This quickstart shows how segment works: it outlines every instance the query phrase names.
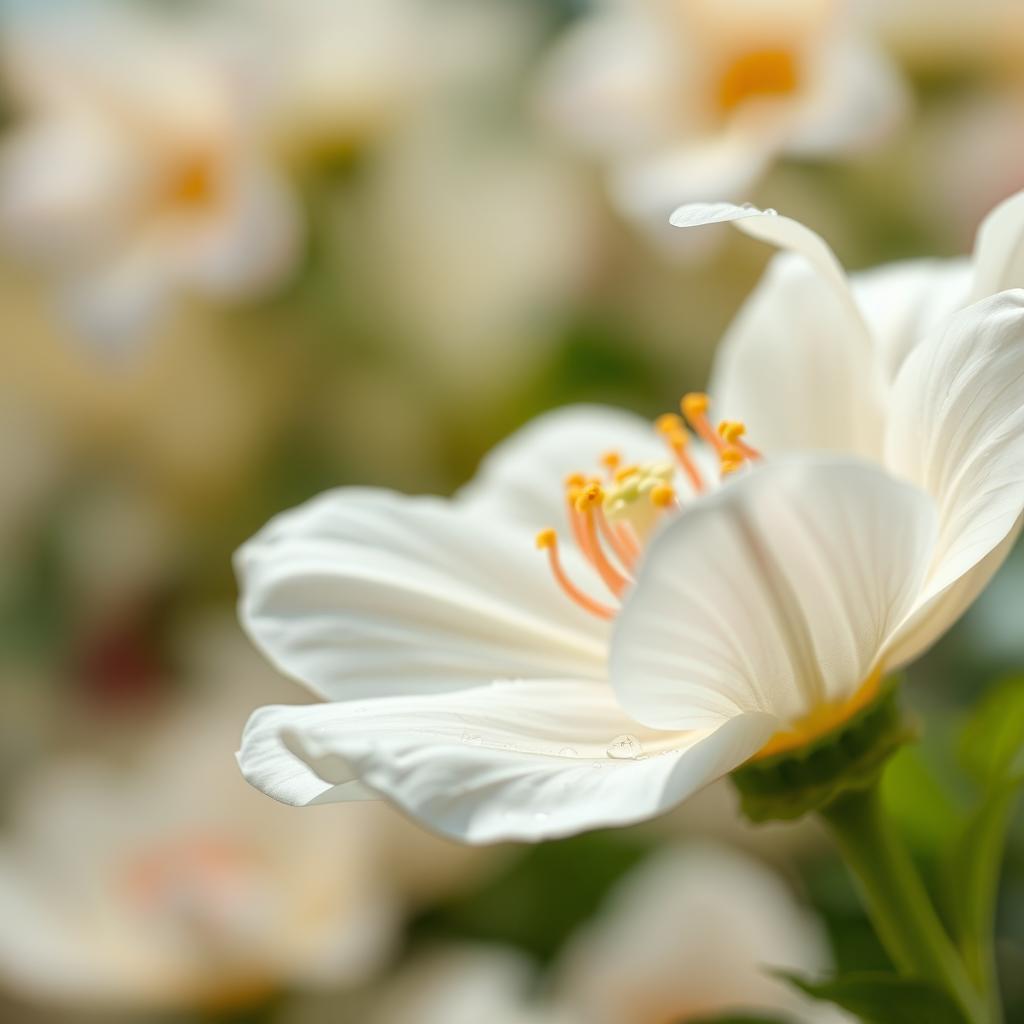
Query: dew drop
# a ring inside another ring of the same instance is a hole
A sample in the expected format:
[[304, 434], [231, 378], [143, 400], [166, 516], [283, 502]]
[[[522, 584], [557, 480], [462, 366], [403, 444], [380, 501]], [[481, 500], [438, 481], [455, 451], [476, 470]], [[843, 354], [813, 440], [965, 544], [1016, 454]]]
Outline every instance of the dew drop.
[[773, 208], [767, 208], [762, 211], [765, 215], [772, 216], [778, 216], [777, 210]]
[[464, 732], [461, 737], [461, 741], [469, 745], [477, 746], [481, 745], [483, 741], [483, 737], [478, 734], [468, 732]]
[[748, 210], [752, 210], [756, 208], [753, 203], [748, 201], [741, 204], [741, 209]]
[[623, 734], [614, 739], [607, 748], [607, 754], [610, 758], [619, 759], [637, 759], [643, 756], [642, 746], [636, 736], [629, 734]]
[[559, 756], [566, 757], [578, 757], [578, 751], [574, 748], [568, 746], [561, 748], [558, 752]]

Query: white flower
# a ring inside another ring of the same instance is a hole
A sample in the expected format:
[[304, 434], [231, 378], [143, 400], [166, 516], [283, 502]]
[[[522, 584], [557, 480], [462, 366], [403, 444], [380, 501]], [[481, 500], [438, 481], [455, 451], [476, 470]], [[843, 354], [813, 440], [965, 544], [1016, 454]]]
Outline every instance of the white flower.
[[763, 864], [722, 844], [700, 843], [662, 849], [616, 884], [599, 911], [572, 936], [555, 961], [549, 985], [538, 986], [535, 969], [523, 956], [499, 947], [467, 946], [431, 951], [389, 982], [369, 1017], [373, 1024], [466, 1024], [483, 1020], [512, 1024], [662, 1024], [669, 1021], [707, 1020], [726, 1013], [785, 1013], [785, 1019], [808, 1024], [848, 1020], [844, 1014], [802, 997], [771, 973], [781, 969], [814, 976], [828, 969], [827, 940], [818, 920], [798, 903], [782, 880]]
[[711, 194], [734, 195], [745, 192], [779, 154], [822, 155], [840, 153], [876, 140], [897, 122], [906, 102], [900, 78], [878, 50], [856, 30], [846, 4], [827, 0], [604, 0], [572, 30], [555, 55], [544, 94], [549, 112], [568, 137], [599, 155], [609, 166], [611, 192], [621, 209], [659, 228], [674, 205]]
[[583, 1024], [659, 1024], [666, 1021], [704, 1020], [732, 1012], [778, 1012], [794, 1022], [822, 1024], [848, 1019], [844, 1014], [803, 998], [771, 972], [781, 969], [814, 976], [829, 970], [828, 943], [820, 922], [796, 900], [781, 878], [759, 861], [723, 844], [689, 843], [684, 846], [663, 848], [617, 883], [598, 915], [570, 940], [555, 969], [555, 1002], [566, 1010], [566, 1019]]
[[90, 756], [67, 757], [27, 780], [0, 846], [0, 977], [6, 989], [39, 1003], [128, 1010], [215, 1006], [259, 1000], [280, 987], [330, 988], [363, 982], [393, 954], [404, 907], [456, 884], [445, 862], [472, 876], [465, 849], [432, 838], [379, 805], [351, 806], [343, 816], [329, 810], [296, 817], [247, 788], [225, 750], [253, 685], [271, 695], [282, 686], [225, 622], [190, 629], [180, 655], [197, 666], [186, 681], [194, 693], [189, 702], [157, 729], [140, 730], [138, 746], [128, 744], [126, 761]]
[[[374, 792], [438, 830], [472, 842], [543, 838], [652, 817], [753, 757], [797, 747], [838, 725], [875, 697], [881, 677], [916, 656], [952, 625], [998, 567], [1018, 532], [1024, 497], [1024, 290], [1000, 292], [969, 305], [924, 331], [897, 365], [877, 353], [837, 263], [823, 240], [789, 219], [723, 205], [681, 215], [680, 220], [731, 219], [801, 251], [821, 280], [789, 298], [790, 313], [810, 326], [802, 335], [769, 319], [743, 352], [752, 306], [741, 315], [718, 372], [723, 406], [736, 417], [738, 395], [754, 413], [749, 434], [737, 420], [712, 428], [706, 395], [684, 398], [683, 412], [702, 443], [693, 445], [680, 416], [661, 418], [658, 431], [626, 413], [586, 408], [550, 413], [498, 448], [455, 502], [357, 489], [332, 492], [274, 520], [239, 553], [242, 622], [273, 662], [329, 701], [318, 706], [263, 708], [249, 722], [239, 757], [252, 783], [289, 804], [322, 803]], [[994, 258], [979, 258], [975, 288], [982, 294], [1004, 278]], [[984, 231], [981, 252], [1013, 254], [998, 220]], [[591, 468], [608, 451], [603, 485], [580, 475], [564, 483], [565, 473]], [[561, 523], [537, 536], [550, 564], [528, 550], [528, 530]], [[821, 313], [826, 299], [846, 311], [838, 320]], [[718, 462], [729, 479], [718, 487]]]
[[184, 25], [101, 0], [84, 4], [5, 5], [2, 68], [10, 86], [16, 118], [0, 153], [0, 229], [18, 256], [37, 261], [52, 272], [71, 315], [84, 333], [117, 343], [140, 333], [170, 297], [183, 292], [224, 300], [251, 296], [278, 282], [296, 259], [299, 220], [292, 193], [265, 157], [257, 92], [227, 38], [200, 19]]

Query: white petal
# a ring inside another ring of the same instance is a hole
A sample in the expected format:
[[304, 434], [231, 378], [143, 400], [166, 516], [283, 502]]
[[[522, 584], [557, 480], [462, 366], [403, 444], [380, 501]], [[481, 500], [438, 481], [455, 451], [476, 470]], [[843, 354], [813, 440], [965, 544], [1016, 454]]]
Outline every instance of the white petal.
[[[552, 580], [544, 555], [534, 549], [532, 533], [493, 522], [440, 498], [409, 498], [381, 491], [351, 489], [331, 492], [273, 520], [236, 556], [242, 591], [240, 615], [253, 640], [278, 667], [330, 699], [456, 688], [502, 677], [548, 677], [554, 674], [603, 678], [607, 626], [574, 606]], [[572, 550], [562, 552], [570, 573], [581, 575]]]
[[799, 253], [831, 289], [853, 324], [857, 324], [866, 336], [867, 332], [860, 312], [853, 300], [844, 270], [830, 247], [818, 234], [797, 221], [771, 210], [760, 210], [748, 204], [737, 206], [726, 203], [695, 203], [680, 207], [671, 215], [670, 224], [679, 227], [694, 227], [712, 223], [732, 222], [746, 234], [782, 249]]
[[752, 442], [765, 452], [818, 449], [870, 455], [880, 454], [883, 421], [871, 347], [858, 322], [852, 320], [833, 292], [802, 258], [783, 253], [775, 259], [729, 329], [718, 351], [711, 384], [716, 416], [746, 422]]
[[655, 538], [617, 621], [610, 657], [611, 682], [624, 708], [640, 722], [662, 728], [698, 728], [733, 714], [762, 710], [791, 723], [824, 702], [848, 699], [872, 672], [885, 640], [908, 612], [921, 587], [935, 535], [933, 504], [926, 495], [864, 462], [793, 457], [766, 464], [688, 509]]
[[[554, 838], [593, 828], [627, 824], [656, 815], [746, 760], [763, 744], [779, 723], [768, 715], [743, 715], [697, 732], [667, 733], [643, 728], [624, 716], [608, 689], [586, 682], [546, 680], [498, 683], [457, 693], [387, 698], [294, 708], [292, 717], [282, 708], [259, 712], [249, 721], [239, 758], [246, 778], [270, 795], [289, 802], [322, 802], [330, 787], [347, 783], [353, 776], [421, 822], [442, 833], [470, 843]], [[276, 741], [312, 770], [322, 785], [298, 784], [302, 768], [289, 769], [284, 755], [274, 761], [261, 752]]]
[[971, 302], [1007, 289], [1024, 287], [1024, 190], [999, 203], [986, 217], [979, 228], [974, 251], [974, 279], [971, 295]]
[[884, 382], [890, 385], [914, 345], [965, 304], [971, 282], [971, 267], [966, 259], [948, 260], [908, 260], [884, 265], [851, 276], [851, 284], [856, 300], [866, 319], [874, 341], [876, 357]]
[[667, 459], [667, 453], [651, 423], [638, 416], [613, 408], [580, 405], [563, 408], [542, 415], [493, 449], [482, 462], [476, 475], [456, 496], [457, 501], [481, 514], [517, 522], [535, 531], [548, 526], [561, 526], [564, 521], [564, 479], [570, 472], [600, 472], [599, 456], [610, 450], [619, 451], [627, 462]]
[[[918, 344], [907, 358], [894, 384], [886, 447], [887, 464], [933, 496], [938, 506], [940, 534], [921, 603], [931, 605], [935, 618], [922, 634], [919, 614], [912, 628], [929, 642], [950, 625], [977, 590], [971, 585], [954, 601], [939, 600], [944, 590], [975, 569], [1013, 530], [1024, 509], [1024, 290], [1014, 290], [984, 299], [955, 315], [944, 328]], [[987, 576], [998, 566], [988, 562], [984, 570]]]

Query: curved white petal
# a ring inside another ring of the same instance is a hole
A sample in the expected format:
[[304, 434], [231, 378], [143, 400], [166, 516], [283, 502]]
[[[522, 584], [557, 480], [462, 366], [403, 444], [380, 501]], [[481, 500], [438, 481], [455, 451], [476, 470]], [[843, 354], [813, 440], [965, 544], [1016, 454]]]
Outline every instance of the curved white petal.
[[851, 276], [851, 285], [855, 298], [868, 324], [873, 340], [877, 360], [884, 384], [891, 384], [907, 356], [915, 344], [966, 303], [971, 283], [971, 265], [966, 259], [947, 260], [909, 260], [886, 264]]
[[[235, 561], [241, 584], [240, 617], [250, 636], [276, 666], [330, 699], [457, 688], [503, 677], [547, 677], [566, 674], [603, 679], [607, 626], [574, 606], [559, 590], [529, 532], [493, 521], [439, 498], [409, 498], [382, 491], [350, 489], [331, 492], [274, 519], [239, 551]], [[584, 573], [572, 549], [562, 552], [569, 572], [578, 577]]]
[[752, 442], [765, 452], [818, 449], [877, 456], [881, 448], [882, 418], [872, 350], [858, 325], [806, 261], [789, 253], [777, 256], [725, 335], [717, 355], [711, 382], [716, 416], [746, 422]]
[[974, 301], [1007, 289], [1024, 287], [1024, 190], [999, 203], [986, 217], [979, 228], [974, 250], [974, 279], [970, 299]]
[[[257, 712], [249, 722], [238, 759], [249, 781], [277, 799], [298, 803], [340, 798], [331, 789], [355, 778], [434, 830], [470, 843], [554, 838], [593, 828], [631, 823], [656, 815], [752, 756], [779, 725], [772, 715], [741, 715], [698, 731], [666, 734], [637, 725], [620, 710], [608, 688], [581, 681], [539, 680], [498, 683], [456, 693], [355, 701]], [[286, 755], [273, 760], [264, 751], [275, 741], [297, 761], [290, 770]], [[320, 781], [320, 790], [302, 775], [305, 764]]]
[[535, 531], [550, 526], [564, 526], [564, 478], [571, 472], [601, 472], [599, 457], [609, 450], [619, 451], [627, 462], [667, 459], [668, 455], [651, 423], [636, 415], [609, 407], [580, 405], [558, 409], [540, 416], [497, 446], [484, 458], [474, 478], [457, 493], [456, 500], [465, 507], [498, 520], [512, 520]]
[[845, 272], [832, 250], [821, 236], [796, 220], [779, 214], [773, 210], [760, 210], [748, 204], [738, 206], [726, 203], [692, 203], [679, 208], [670, 216], [670, 224], [679, 227], [694, 227], [713, 223], [732, 222], [744, 233], [782, 249], [800, 254], [831, 289], [853, 325], [857, 325], [867, 342], [867, 329], [862, 316], [853, 299]]
[[733, 714], [761, 710], [790, 723], [824, 703], [849, 698], [873, 670], [886, 639], [907, 614], [920, 591], [935, 537], [934, 506], [925, 494], [865, 462], [794, 457], [766, 464], [684, 512], [651, 542], [637, 581], [617, 619], [610, 656], [610, 679], [621, 704], [636, 720], [665, 729], [698, 728]]
[[[1008, 537], [1024, 510], [1024, 290], [1014, 290], [984, 299], [953, 316], [943, 329], [918, 344], [907, 358], [895, 382], [886, 442], [887, 465], [932, 495], [938, 507], [940, 533], [921, 603], [931, 605], [936, 617], [927, 631], [934, 640], [965, 607], [963, 600], [938, 600], [946, 589], [975, 568]], [[989, 562], [984, 570], [989, 576], [996, 567]], [[912, 628], [921, 629], [919, 615]]]

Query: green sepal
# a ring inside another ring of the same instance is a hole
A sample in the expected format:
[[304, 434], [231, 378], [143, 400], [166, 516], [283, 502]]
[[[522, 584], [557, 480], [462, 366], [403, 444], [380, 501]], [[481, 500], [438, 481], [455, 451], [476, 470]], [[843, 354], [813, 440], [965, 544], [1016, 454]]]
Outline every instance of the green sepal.
[[840, 726], [798, 749], [747, 762], [731, 773], [732, 781], [740, 793], [742, 812], [753, 822], [797, 819], [810, 812], [822, 809], [844, 793], [869, 787], [875, 783], [889, 757], [915, 735], [901, 713], [895, 682], [888, 682], [876, 699]]

